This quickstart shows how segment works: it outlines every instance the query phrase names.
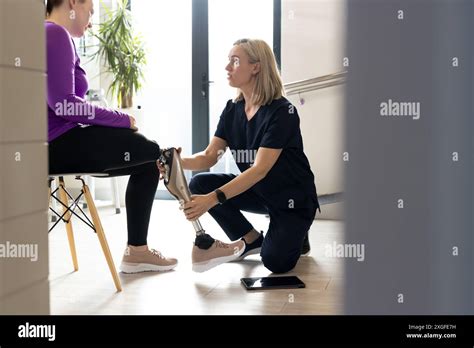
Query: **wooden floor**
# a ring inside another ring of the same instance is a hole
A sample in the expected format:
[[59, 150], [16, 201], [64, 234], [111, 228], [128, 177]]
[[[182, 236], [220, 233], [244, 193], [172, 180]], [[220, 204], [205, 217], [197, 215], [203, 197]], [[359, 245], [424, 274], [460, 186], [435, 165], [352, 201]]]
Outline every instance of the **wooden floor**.
[[[241, 314], [309, 314], [342, 314], [343, 265], [341, 259], [326, 258], [324, 254], [325, 244], [341, 243], [343, 239], [343, 222], [315, 220], [311, 229], [310, 238], [312, 249], [309, 257], [302, 257], [293, 271], [288, 275], [297, 275], [307, 284], [305, 289], [247, 292], [240, 284], [240, 277], [271, 275], [255, 255], [243, 262], [223, 264], [205, 273], [195, 273], [191, 271], [191, 253], [194, 231], [191, 224], [185, 220], [176, 201], [155, 201], [149, 232], [149, 246], [179, 259], [179, 264], [174, 271], [163, 273], [119, 274], [123, 287], [123, 292], [116, 292], [96, 235], [76, 219], [74, 226], [80, 271], [74, 273], [64, 227], [60, 226], [50, 233], [50, 286], [51, 314], [220, 314], [224, 315]], [[120, 262], [126, 241], [126, 218], [124, 209], [120, 215], [115, 215], [113, 207], [98, 208], [117, 268]], [[215, 238], [228, 241], [213, 219], [207, 214], [201, 220], [203, 227]], [[247, 214], [256, 229], [266, 230], [269, 220], [263, 216]]]

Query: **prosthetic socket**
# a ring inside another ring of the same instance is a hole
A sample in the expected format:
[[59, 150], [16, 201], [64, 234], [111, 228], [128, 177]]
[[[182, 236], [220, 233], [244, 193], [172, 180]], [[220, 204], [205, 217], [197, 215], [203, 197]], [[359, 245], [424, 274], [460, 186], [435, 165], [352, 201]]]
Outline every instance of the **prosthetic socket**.
[[[169, 148], [161, 150], [161, 155], [159, 159], [160, 162], [165, 169], [164, 178], [164, 182], [167, 189], [175, 198], [181, 202], [187, 202], [191, 201], [191, 196], [181, 163], [181, 159], [178, 151], [174, 148]], [[214, 242], [214, 239], [206, 233], [198, 219], [192, 222], [192, 224], [196, 233], [195, 245], [202, 249], [209, 249]]]

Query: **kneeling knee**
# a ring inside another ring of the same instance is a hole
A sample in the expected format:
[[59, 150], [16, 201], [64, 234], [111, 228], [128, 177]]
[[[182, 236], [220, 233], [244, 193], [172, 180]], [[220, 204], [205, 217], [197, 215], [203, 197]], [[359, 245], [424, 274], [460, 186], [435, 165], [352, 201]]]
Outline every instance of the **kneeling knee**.
[[192, 177], [192, 178], [189, 184], [189, 190], [190, 190], [192, 194], [200, 194], [205, 192], [202, 192], [201, 184], [203, 180], [202, 174], [200, 173]]
[[295, 266], [298, 260], [292, 260], [288, 258], [283, 257], [275, 253], [262, 253], [262, 261], [265, 267], [274, 273], [285, 273], [291, 271]]

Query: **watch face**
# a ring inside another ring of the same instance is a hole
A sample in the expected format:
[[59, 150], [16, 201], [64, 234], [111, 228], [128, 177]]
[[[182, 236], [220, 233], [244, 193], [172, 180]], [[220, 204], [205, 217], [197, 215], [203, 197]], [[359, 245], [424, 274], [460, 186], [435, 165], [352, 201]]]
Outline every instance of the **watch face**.
[[218, 200], [221, 204], [225, 202], [226, 201], [226, 197], [224, 193], [222, 191], [218, 190], [216, 192]]

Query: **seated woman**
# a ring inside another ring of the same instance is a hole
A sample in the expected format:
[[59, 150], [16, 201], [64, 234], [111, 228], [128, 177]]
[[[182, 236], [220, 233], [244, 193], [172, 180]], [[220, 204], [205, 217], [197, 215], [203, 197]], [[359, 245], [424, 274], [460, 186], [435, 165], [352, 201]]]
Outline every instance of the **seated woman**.
[[[91, 25], [90, 21], [93, 11], [93, 0], [47, 0], [47, 19], [45, 23], [47, 47], [47, 93], [48, 115], [49, 165], [50, 174], [83, 173], [106, 173], [110, 176], [130, 175], [126, 192], [126, 204], [128, 235], [127, 247], [120, 268], [123, 272], [132, 273], [146, 271], [166, 271], [175, 268], [177, 264], [177, 259], [164, 257], [159, 251], [147, 248], [147, 236], [151, 211], [160, 176], [157, 161], [161, 154], [159, 145], [138, 133], [134, 118], [130, 115], [93, 105], [83, 99], [89, 87], [85, 72], [81, 67], [72, 37], [80, 38]], [[212, 259], [216, 255], [232, 254], [234, 249], [227, 244], [216, 241], [213, 250], [201, 251], [201, 260]], [[216, 248], [222, 252], [216, 253]]]
[[[299, 117], [295, 107], [283, 96], [284, 90], [272, 50], [264, 41], [243, 39], [236, 42], [230, 52], [227, 67], [229, 84], [237, 89], [238, 95], [235, 100], [229, 100], [221, 116], [215, 134], [206, 150], [191, 157], [182, 159], [183, 169], [202, 170], [212, 167], [224, 153], [227, 147], [231, 149], [241, 174], [201, 173], [193, 177], [190, 184], [193, 199], [184, 205], [184, 212], [188, 220], [195, 220], [208, 211], [232, 241], [242, 239], [247, 245], [241, 258], [259, 252], [265, 266], [274, 273], [283, 273], [293, 269], [301, 255], [309, 252], [308, 232], [319, 207], [314, 179], [308, 160], [304, 153]], [[240, 210], [270, 215], [270, 223], [266, 235], [257, 232]]]

